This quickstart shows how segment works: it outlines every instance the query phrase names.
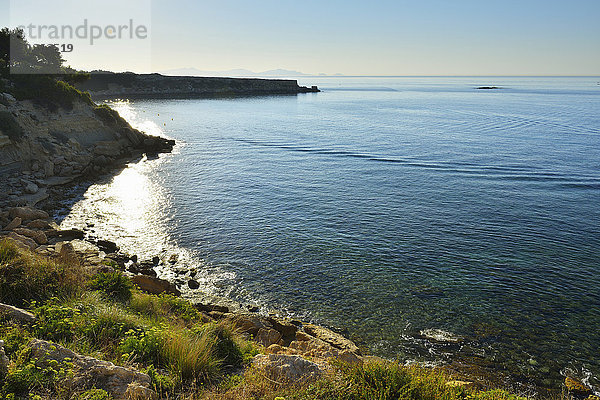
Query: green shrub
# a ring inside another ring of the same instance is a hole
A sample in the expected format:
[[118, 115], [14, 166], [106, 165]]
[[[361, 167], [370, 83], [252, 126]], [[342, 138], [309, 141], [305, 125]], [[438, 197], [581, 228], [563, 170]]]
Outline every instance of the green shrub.
[[50, 365], [42, 367], [36, 365], [36, 360], [30, 358], [30, 348], [27, 348], [22, 351], [17, 360], [10, 368], [2, 386], [2, 393], [9, 394], [23, 395], [29, 393], [31, 399], [35, 393], [42, 393], [46, 394], [50, 392], [56, 393], [61, 383], [73, 376], [72, 363], [52, 361]]
[[142, 314], [159, 319], [170, 318], [180, 319], [186, 323], [201, 321], [203, 320], [203, 314], [198, 311], [189, 301], [169, 294], [153, 295], [142, 293], [138, 291], [134, 293], [129, 304], [130, 308]]
[[112, 396], [109, 395], [105, 390], [101, 389], [91, 389], [82, 393], [77, 396], [77, 400], [112, 400]]
[[12, 91], [17, 100], [30, 100], [37, 104], [46, 108], [51, 111], [56, 111], [61, 108], [68, 110], [72, 109], [75, 101], [82, 101], [90, 105], [94, 105], [89, 93], [80, 91], [66, 82], [58, 80], [53, 76], [43, 75], [12, 75], [11, 78], [16, 85]]
[[169, 375], [161, 374], [155, 367], [151, 365], [144, 372], [148, 374], [151, 379], [151, 383], [154, 390], [158, 393], [160, 398], [169, 397], [164, 395], [166, 394], [174, 392], [178, 384], [177, 379]]
[[31, 334], [24, 327], [15, 324], [11, 321], [4, 318], [0, 318], [0, 338], [5, 341], [4, 350], [6, 355], [10, 358], [15, 354], [22, 350], [31, 340]]
[[160, 331], [156, 327], [147, 332], [129, 331], [126, 338], [123, 339], [118, 349], [123, 358], [129, 358], [137, 362], [141, 362], [149, 364], [154, 364], [158, 366], [165, 365], [161, 356], [161, 350], [163, 342], [164, 341]]
[[12, 241], [5, 240], [0, 243], [0, 253], [4, 261], [0, 262], [0, 302], [6, 303], [20, 307], [27, 307], [32, 301], [43, 302], [53, 297], [69, 297], [80, 291], [82, 284], [82, 272], [80, 267], [76, 265], [69, 265], [38, 256], [29, 251], [19, 249]]
[[100, 273], [94, 276], [90, 282], [89, 286], [92, 290], [96, 290], [100, 291], [110, 298], [112, 298], [122, 302], [126, 302], [131, 298], [132, 294], [133, 285], [130, 279], [119, 272], [109, 272], [107, 273]]
[[68, 341], [72, 339], [75, 333], [75, 329], [76, 323], [75, 318], [80, 314], [79, 310], [75, 308], [57, 305], [47, 305], [36, 308], [35, 312], [38, 316], [38, 320], [34, 326], [34, 332], [37, 336], [47, 340], [56, 341]]

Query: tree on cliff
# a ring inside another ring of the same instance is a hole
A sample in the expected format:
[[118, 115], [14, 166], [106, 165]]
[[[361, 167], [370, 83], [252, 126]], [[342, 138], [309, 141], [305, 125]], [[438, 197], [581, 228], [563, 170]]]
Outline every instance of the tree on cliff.
[[0, 29], [0, 68], [2, 76], [7, 76], [11, 73], [26, 74], [61, 74], [69, 71], [63, 66], [64, 60], [58, 48], [53, 45], [37, 45], [31, 46], [25, 38], [23, 30], [19, 29], [11, 30], [7, 28]]
[[70, 109], [77, 98], [89, 103], [93, 103], [87, 93], [82, 93], [68, 83], [74, 83], [89, 79], [89, 74], [80, 73], [69, 67], [64, 66], [64, 60], [58, 48], [53, 45], [36, 45], [32, 46], [28, 43], [22, 30], [16, 29], [2, 28], [0, 32], [0, 79], [0, 90], [9, 92], [19, 100], [31, 100], [51, 110], [56, 110], [60, 108]]

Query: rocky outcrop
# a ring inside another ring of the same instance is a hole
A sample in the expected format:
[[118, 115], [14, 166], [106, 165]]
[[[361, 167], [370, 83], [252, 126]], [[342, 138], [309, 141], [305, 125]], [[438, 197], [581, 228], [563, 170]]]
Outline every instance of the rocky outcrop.
[[[12, 98], [0, 105], [0, 206], [28, 205], [32, 206], [48, 198], [53, 188], [73, 182], [77, 178], [101, 173], [145, 154], [153, 157], [162, 152], [169, 152], [174, 145], [174, 141], [158, 137], [150, 136], [134, 129], [114, 111], [105, 106], [98, 106], [80, 99], [74, 102], [71, 110], [61, 108], [50, 110], [32, 101], [17, 101]], [[12, 215], [20, 217], [24, 220], [35, 219], [30, 216]], [[36, 216], [43, 219], [48, 216]]]
[[36, 321], [36, 317], [32, 313], [7, 304], [0, 303], [0, 315], [6, 316], [10, 319], [18, 323], [30, 324]]
[[30, 343], [31, 357], [38, 367], [45, 368], [51, 366], [54, 362], [63, 363], [67, 362], [73, 364], [73, 375], [69, 382], [62, 382], [76, 389], [87, 389], [94, 388], [103, 389], [115, 399], [156, 399], [157, 395], [150, 387], [151, 381], [150, 377], [133, 369], [116, 366], [112, 363], [81, 355], [59, 345], [41, 340], [35, 339]]
[[78, 85], [78, 89], [90, 92], [93, 98], [99, 99], [118, 98], [182, 98], [228, 96], [270, 95], [277, 94], [293, 94], [313, 92], [320, 92], [316, 85], [310, 88], [299, 86], [296, 80], [230, 78], [166, 76], [158, 74], [107, 73], [92, 73], [91, 79]]
[[328, 359], [337, 358], [345, 362], [354, 363], [362, 362], [361, 352], [354, 342], [326, 328], [312, 324], [270, 316], [266, 317], [252, 314], [230, 313], [217, 314], [213, 312], [208, 314], [218, 319], [223, 319], [239, 331], [247, 335], [258, 343], [264, 346], [268, 354], [295, 355], [309, 358], [325, 365]]
[[315, 363], [307, 360], [299, 356], [293, 355], [270, 354], [266, 355], [259, 355], [254, 358], [254, 366], [260, 371], [269, 379], [278, 383], [291, 384], [298, 384], [316, 380], [323, 374], [323, 370]]

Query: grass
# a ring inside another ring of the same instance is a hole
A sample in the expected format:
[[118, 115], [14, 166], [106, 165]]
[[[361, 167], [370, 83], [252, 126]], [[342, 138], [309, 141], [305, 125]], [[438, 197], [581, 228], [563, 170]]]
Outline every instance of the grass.
[[[30, 356], [29, 342], [33, 337], [53, 341], [82, 354], [138, 369], [149, 375], [154, 389], [162, 399], [193, 399], [226, 400], [230, 399], [301, 400], [315, 399], [366, 400], [518, 400], [517, 396], [501, 390], [484, 391], [447, 385], [451, 377], [438, 370], [405, 366], [390, 362], [368, 362], [361, 365], [351, 365], [334, 362], [318, 381], [304, 384], [280, 383], [269, 379], [248, 364], [259, 351], [257, 346], [244, 340], [228, 324], [212, 322], [185, 300], [171, 295], [152, 295], [143, 293], [136, 288], [120, 272], [87, 276], [81, 266], [68, 260], [49, 260], [17, 247], [11, 240], [0, 241], [0, 297], [3, 302], [27, 308], [37, 316], [37, 322], [30, 326], [17, 325], [0, 314], [0, 338], [5, 341], [5, 351], [11, 362], [7, 376], [0, 376], [0, 399], [36, 398], [41, 399], [77, 399], [100, 400], [110, 398], [106, 392], [95, 388], [75, 393], [62, 383], [72, 372], [69, 365], [58, 365], [41, 370]], [[242, 374], [233, 373], [243, 366], [247, 367]]]
[[326, 400], [461, 400], [469, 399], [476, 400], [519, 400], [519, 397], [501, 390], [483, 391], [446, 385], [451, 378], [438, 370], [404, 366], [397, 363], [387, 362], [368, 362], [361, 365], [350, 365], [336, 362], [325, 376], [312, 384], [298, 385], [279, 384], [263, 376], [260, 372], [251, 369], [245, 373], [243, 377], [235, 376], [223, 381], [220, 388], [209, 392], [198, 398], [213, 400], [262, 399], [305, 400], [319, 399]]
[[43, 302], [53, 297], [67, 298], [73, 296], [82, 290], [82, 280], [83, 272], [80, 266], [73, 264], [65, 264], [41, 257], [20, 248], [13, 242], [5, 239], [0, 244], [0, 302], [11, 304], [20, 307], [26, 307], [35, 302]]
[[[101, 273], [86, 277], [81, 266], [68, 260], [49, 260], [17, 247], [11, 240], [0, 241], [0, 296], [3, 302], [28, 309], [38, 317], [32, 326], [17, 326], [1, 315], [0, 338], [6, 342], [5, 349], [12, 362], [8, 375], [0, 379], [0, 399], [15, 394], [19, 396], [38, 395], [44, 398], [73, 398], [74, 394], [65, 392], [57, 379], [36, 375], [30, 360], [23, 356], [32, 337], [55, 342], [82, 354], [114, 362], [119, 365], [132, 366], [148, 372], [156, 390], [168, 397], [170, 393], [181, 393], [213, 384], [226, 375], [227, 368], [231, 366], [239, 367], [257, 351], [255, 346], [241, 339], [227, 325], [212, 323], [186, 300], [169, 295], [156, 296], [143, 293], [133, 286], [128, 278], [119, 273]], [[104, 398], [102, 392], [91, 392], [84, 395], [90, 398]]]

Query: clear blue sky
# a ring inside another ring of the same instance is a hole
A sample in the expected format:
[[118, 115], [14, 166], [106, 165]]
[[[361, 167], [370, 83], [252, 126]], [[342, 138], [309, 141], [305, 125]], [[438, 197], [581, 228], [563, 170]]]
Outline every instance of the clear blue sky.
[[[600, 0], [539, 0], [502, 1], [468, 0], [443, 1], [433, 0], [412, 1], [400, 0], [361, 1], [347, 0], [223, 0], [219, 1], [189, 0], [153, 0], [152, 5], [152, 70], [158, 71], [192, 66], [202, 70], [221, 70], [244, 68], [256, 71], [281, 68], [311, 73], [341, 73], [351, 75], [600, 75]], [[139, 65], [119, 65], [119, 61], [104, 57], [108, 69], [143, 70]], [[8, 0], [0, 0], [0, 24], [8, 25]]]

